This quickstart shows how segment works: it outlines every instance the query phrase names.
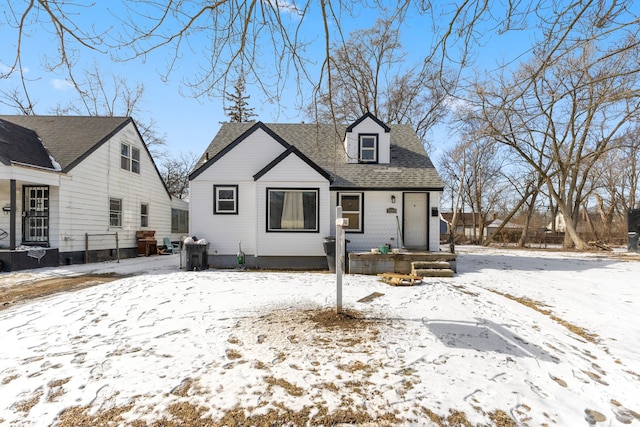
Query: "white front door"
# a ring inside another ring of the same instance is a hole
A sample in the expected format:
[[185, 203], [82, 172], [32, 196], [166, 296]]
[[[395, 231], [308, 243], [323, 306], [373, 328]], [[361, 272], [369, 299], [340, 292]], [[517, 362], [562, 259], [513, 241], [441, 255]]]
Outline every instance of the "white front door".
[[427, 215], [428, 209], [428, 193], [404, 193], [403, 216], [403, 231], [404, 245], [407, 249], [422, 250], [428, 250], [428, 219]]

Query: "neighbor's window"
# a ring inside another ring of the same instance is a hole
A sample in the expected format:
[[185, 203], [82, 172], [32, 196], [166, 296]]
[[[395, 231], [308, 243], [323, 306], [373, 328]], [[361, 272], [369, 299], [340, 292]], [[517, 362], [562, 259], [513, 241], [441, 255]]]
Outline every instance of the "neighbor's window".
[[122, 227], [122, 200], [115, 198], [110, 198], [110, 227]]
[[363, 215], [363, 193], [339, 193], [339, 203], [342, 207], [342, 216], [349, 219], [349, 225], [344, 229], [351, 232], [363, 232], [363, 223], [362, 219]]
[[214, 185], [214, 214], [238, 214], [238, 185], [230, 186], [222, 186]]
[[149, 221], [148, 205], [146, 204], [141, 204], [140, 215], [140, 226], [143, 227], [148, 227]]
[[121, 143], [121, 168], [135, 173], [140, 173], [140, 150], [134, 147], [129, 144]]
[[359, 136], [359, 161], [365, 163], [377, 163], [377, 146], [378, 144], [377, 135], [369, 135], [363, 134]]
[[268, 210], [267, 217], [267, 231], [285, 231], [308, 232], [315, 232], [319, 231], [318, 218], [319, 215], [318, 204], [319, 189], [267, 189]]
[[172, 208], [171, 212], [172, 214], [171, 233], [188, 233], [188, 210], [176, 209]]

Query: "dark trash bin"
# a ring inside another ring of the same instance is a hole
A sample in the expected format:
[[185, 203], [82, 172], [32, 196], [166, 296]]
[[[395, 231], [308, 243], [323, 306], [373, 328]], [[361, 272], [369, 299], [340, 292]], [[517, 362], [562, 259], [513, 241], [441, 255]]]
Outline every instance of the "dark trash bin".
[[208, 244], [190, 243], [185, 243], [184, 246], [186, 253], [186, 270], [195, 271], [205, 270], [208, 269]]
[[336, 263], [335, 258], [336, 238], [333, 236], [329, 236], [324, 238], [323, 243], [324, 249], [327, 259], [329, 270], [330, 272], [335, 273], [336, 269], [335, 270]]
[[[324, 250], [326, 255], [329, 269], [330, 272], [335, 273], [336, 271], [336, 238], [333, 236], [326, 236], [323, 241]], [[345, 246], [343, 252], [345, 262], [344, 273], [348, 272], [348, 259], [347, 244], [351, 241], [345, 238]]]

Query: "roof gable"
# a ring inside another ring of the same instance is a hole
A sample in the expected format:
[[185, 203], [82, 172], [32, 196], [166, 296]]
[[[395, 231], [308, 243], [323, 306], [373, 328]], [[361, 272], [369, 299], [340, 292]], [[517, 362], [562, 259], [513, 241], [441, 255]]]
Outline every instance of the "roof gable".
[[352, 132], [355, 127], [366, 119], [368, 118], [371, 119], [384, 129], [385, 133], [389, 133], [390, 132], [390, 128], [383, 122], [376, 117], [376, 116], [369, 112], [367, 112], [353, 123], [349, 126], [347, 127], [346, 131], [348, 132]]
[[39, 167], [51, 169], [55, 169], [50, 156], [40, 140], [36, 132], [5, 120], [0, 119], [0, 161], [7, 166], [14, 162]]
[[0, 115], [0, 119], [13, 123], [33, 131], [39, 136], [43, 144], [64, 172], [68, 172], [74, 167], [111, 138], [133, 120], [128, 117], [71, 116], [14, 116]]
[[134, 121], [131, 117], [95, 116], [54, 116], [0, 115], [0, 120], [20, 127], [32, 133], [39, 142], [40, 147], [47, 153], [49, 167], [59, 166], [58, 170], [67, 173], [107, 142], [128, 125], [132, 124], [135, 131], [152, 163], [155, 173], [165, 189], [166, 193], [170, 196], [169, 191]]
[[[331, 190], [389, 190], [442, 191], [444, 184], [411, 124], [393, 124], [388, 126], [390, 130], [390, 164], [348, 164], [343, 142], [347, 125], [304, 123], [260, 123], [278, 136], [286, 146], [294, 146], [311, 161], [331, 175]], [[191, 180], [207, 165], [211, 165], [211, 160], [207, 160], [207, 155], [215, 158], [229, 146], [256, 125], [252, 123], [233, 123], [225, 122], [222, 126], [200, 158], [199, 164], [203, 165], [190, 175]]]
[[291, 146], [277, 157], [260, 171], [253, 176], [254, 180], [257, 181], [271, 170], [273, 169], [285, 159], [291, 155], [294, 155], [301, 159], [301, 160], [329, 181], [331, 181], [331, 175], [325, 170], [316, 164], [303, 154], [299, 150], [293, 146]]
[[[288, 143], [262, 122], [257, 122], [251, 125], [251, 127], [238, 136], [229, 143], [223, 142], [224, 145], [217, 150], [211, 150], [215, 153], [209, 160], [207, 158], [210, 151], [208, 149], [205, 153], [205, 163], [200, 166], [189, 175], [189, 179], [193, 180], [230, 151], [258, 130], [262, 130], [286, 149], [290, 149], [290, 145]], [[211, 147], [220, 134], [220, 131], [210, 146]], [[243, 125], [247, 125], [247, 123], [237, 123]]]

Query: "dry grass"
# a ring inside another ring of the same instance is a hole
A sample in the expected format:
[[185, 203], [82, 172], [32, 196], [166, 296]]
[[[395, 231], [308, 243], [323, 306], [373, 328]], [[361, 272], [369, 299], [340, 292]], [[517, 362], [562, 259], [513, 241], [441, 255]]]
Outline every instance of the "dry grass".
[[[406, 422], [391, 411], [373, 415], [348, 403], [349, 397], [345, 396], [347, 406], [331, 411], [321, 403], [295, 411], [274, 402], [271, 408], [236, 407], [214, 420], [209, 413], [209, 408], [188, 401], [189, 397], [202, 392], [198, 388], [197, 379], [187, 378], [169, 393], [181, 400], [170, 405], [162, 418], [151, 422], [141, 420], [127, 421], [133, 418], [130, 413], [136, 405], [136, 401], [96, 412], [95, 408], [87, 406], [70, 407], [63, 411], [55, 422], [58, 427], [212, 427], [235, 426], [324, 426], [345, 424], [354, 425], [394, 426]], [[368, 319], [360, 312], [353, 310], [345, 310], [339, 313], [331, 309], [311, 309], [294, 313], [288, 312], [272, 313], [261, 320], [276, 324], [294, 323], [309, 322], [315, 333], [310, 343], [308, 337], [300, 333], [293, 333], [285, 336], [289, 343], [295, 345], [336, 346], [347, 348], [375, 341], [379, 333], [377, 319]], [[59, 292], [74, 290], [118, 279], [122, 276], [108, 275], [94, 275], [69, 278], [49, 279], [14, 288], [0, 293], [0, 305], [5, 307], [10, 304]], [[423, 416], [427, 416], [438, 426], [450, 427], [471, 426], [464, 412], [454, 411], [443, 417], [426, 408], [420, 408]], [[266, 396], [276, 387], [295, 397], [304, 396], [306, 390], [282, 378], [265, 376]], [[364, 395], [371, 384], [365, 381], [345, 381], [340, 387], [331, 382], [323, 383], [318, 386], [335, 393], [348, 389], [352, 395]], [[13, 406], [17, 412], [27, 413], [40, 401], [45, 392], [39, 389], [30, 398], [18, 402]], [[337, 367], [342, 371], [367, 375], [375, 372], [377, 368], [358, 361]], [[69, 382], [70, 377], [49, 382], [47, 400], [54, 400], [65, 393], [63, 386]], [[496, 427], [512, 427], [516, 424], [501, 410], [487, 414]], [[233, 349], [227, 349], [226, 354], [228, 359], [242, 363], [243, 354]], [[409, 390], [416, 385], [407, 379], [401, 383], [400, 392]], [[271, 363], [280, 363], [288, 358], [287, 353], [279, 352]], [[253, 361], [253, 368], [267, 370], [268, 366], [262, 361]], [[242, 345], [242, 340], [232, 335], [227, 342], [233, 345]], [[269, 341], [269, 337], [260, 334], [257, 338], [258, 345]], [[10, 375], [1, 380], [6, 384], [16, 379], [18, 375]], [[340, 339], [328, 338], [340, 331]], [[141, 350], [137, 348], [125, 352], [133, 352]], [[137, 397], [140, 404], [143, 397]]]
[[552, 314], [550, 310], [543, 308], [547, 306], [540, 302], [524, 297], [518, 297], [492, 289], [489, 289], [490, 291], [524, 305], [540, 313], [550, 317], [550, 318], [563, 326], [575, 334], [594, 344], [598, 342], [598, 335], [588, 332], [584, 329], [560, 318]]
[[170, 405], [168, 409], [168, 415], [149, 424], [140, 420], [126, 423], [122, 415], [131, 410], [131, 406], [116, 407], [91, 415], [89, 407], [78, 407], [65, 410], [60, 416], [58, 427], [109, 427], [118, 425], [124, 427], [214, 427], [237, 426], [326, 426], [344, 424], [354, 425], [373, 424], [380, 427], [397, 425], [402, 422], [393, 413], [389, 413], [374, 417], [363, 411], [345, 410], [339, 410], [333, 413], [328, 413], [327, 409], [322, 407], [307, 407], [299, 411], [295, 411], [285, 408], [278, 408], [270, 409], [264, 413], [254, 413], [255, 408], [246, 408], [238, 407], [226, 413], [222, 418], [215, 420], [206, 415], [207, 408], [203, 406], [197, 406], [188, 402], [181, 402]]
[[44, 393], [41, 389], [38, 389], [31, 398], [20, 401], [14, 404], [14, 408], [19, 412], [28, 413], [38, 402], [39, 404], [40, 399]]
[[14, 286], [4, 289], [0, 289], [0, 309], [6, 308], [16, 303], [61, 292], [76, 290], [109, 282], [125, 277], [126, 276], [111, 274], [94, 274], [80, 276], [45, 279]]

